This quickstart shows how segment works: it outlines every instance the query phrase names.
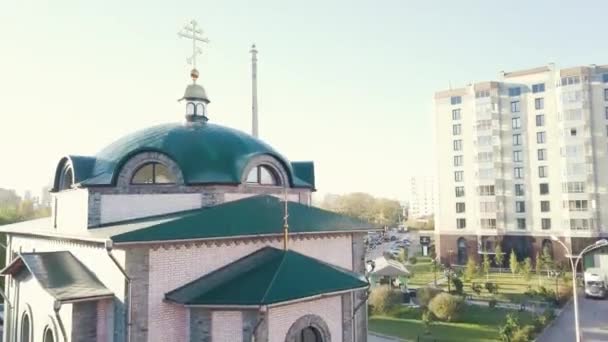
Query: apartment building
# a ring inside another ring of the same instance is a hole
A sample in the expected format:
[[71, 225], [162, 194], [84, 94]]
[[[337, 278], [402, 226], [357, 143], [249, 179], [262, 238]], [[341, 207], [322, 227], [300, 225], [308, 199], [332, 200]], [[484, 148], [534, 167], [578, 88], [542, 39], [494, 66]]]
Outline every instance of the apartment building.
[[434, 215], [436, 200], [435, 182], [433, 177], [420, 177], [411, 177], [410, 182], [410, 206], [409, 211], [410, 217], [416, 219], [432, 217]]
[[493, 254], [496, 245], [500, 243], [503, 251], [514, 250], [520, 259], [528, 256], [533, 257], [546, 246], [557, 260], [564, 257], [564, 249], [552, 240], [550, 236], [556, 236], [575, 253], [608, 233], [608, 198], [608, 65], [598, 66], [594, 65], [560, 69], [552, 65], [514, 72], [501, 72], [499, 80], [472, 84], [462, 88], [436, 92], [435, 97], [438, 185], [438, 206], [435, 214], [437, 249], [442, 260], [461, 265], [470, 257], [478, 258], [483, 253]]

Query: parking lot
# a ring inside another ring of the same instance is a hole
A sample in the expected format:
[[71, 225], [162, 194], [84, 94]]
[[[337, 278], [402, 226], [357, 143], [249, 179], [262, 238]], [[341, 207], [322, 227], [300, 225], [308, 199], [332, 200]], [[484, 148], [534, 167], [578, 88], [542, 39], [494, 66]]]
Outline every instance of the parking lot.
[[404, 232], [390, 231], [382, 235], [375, 236], [373, 235], [369, 236], [369, 242], [366, 254], [366, 260], [373, 260], [382, 256], [384, 252], [392, 253], [396, 254], [400, 252], [400, 248], [403, 247], [407, 248], [408, 252], [408, 258], [415, 255], [420, 249], [419, 240], [417, 232]]

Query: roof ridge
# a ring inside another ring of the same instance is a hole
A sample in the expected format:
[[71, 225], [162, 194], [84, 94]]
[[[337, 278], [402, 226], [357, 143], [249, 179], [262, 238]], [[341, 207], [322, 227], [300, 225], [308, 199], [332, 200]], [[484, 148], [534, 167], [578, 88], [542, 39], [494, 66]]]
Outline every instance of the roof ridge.
[[279, 265], [276, 270], [274, 275], [261, 299], [260, 303], [264, 303], [266, 301], [266, 297], [267, 297], [277, 278], [280, 271], [284, 264], [287, 257], [288, 251], [283, 251], [283, 257], [280, 264]]

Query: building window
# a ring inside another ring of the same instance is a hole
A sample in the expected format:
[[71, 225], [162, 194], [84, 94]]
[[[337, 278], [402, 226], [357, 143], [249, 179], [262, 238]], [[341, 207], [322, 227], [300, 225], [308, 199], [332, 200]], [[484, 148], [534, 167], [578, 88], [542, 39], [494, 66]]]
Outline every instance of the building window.
[[607, 136], [608, 134], [608, 126], [607, 124], [606, 128]]
[[461, 126], [460, 124], [456, 124], [454, 125], [453, 126], [453, 135], [460, 135], [461, 133]]
[[602, 79], [603, 83], [608, 83], [608, 73], [604, 73], [606, 74], [602, 74]]
[[461, 155], [457, 155], [459, 156], [454, 156], [454, 166], [462, 166], [463, 164], [463, 156]]
[[464, 197], [465, 195], [465, 193], [464, 186], [459, 186], [455, 187], [455, 196], [458, 197]]
[[30, 317], [28, 313], [24, 313], [22, 316], [21, 322], [20, 337], [20, 342], [31, 342], [32, 340], [32, 330], [31, 321]]
[[515, 196], [524, 196], [525, 192], [524, 191], [524, 184], [515, 184]]
[[461, 118], [461, 109], [453, 109], [452, 112], [452, 119], [455, 120], [460, 120]]
[[561, 78], [561, 85], [563, 86], [568, 85], [579, 84], [580, 82], [580, 77], [578, 76], [567, 76], [569, 77], [565, 77]]
[[544, 178], [548, 177], [548, 167], [546, 166], [539, 166], [538, 169], [538, 174], [539, 178]]
[[454, 140], [453, 143], [453, 147], [454, 151], [461, 151], [462, 149], [462, 140]]
[[522, 158], [523, 152], [521, 151], [514, 151], [513, 154], [513, 161], [516, 162], [522, 162]]
[[43, 342], [55, 342], [54, 339], [54, 335], [52, 330], [48, 325], [45, 329], [43, 336]]
[[608, 101], [608, 88], [604, 89], [604, 97], [605, 101]]
[[476, 98], [481, 98], [490, 97], [490, 90], [480, 90], [482, 91], [477, 91], [475, 95], [476, 95]]
[[512, 118], [512, 128], [515, 129], [520, 129], [521, 127], [521, 119], [519, 118]]
[[538, 114], [540, 115], [536, 115], [536, 126], [539, 127], [544, 126], [545, 124], [545, 119], [544, 114]]
[[149, 162], [139, 167], [135, 172], [131, 180], [131, 184], [138, 185], [165, 184], [174, 184], [176, 181], [175, 177], [169, 170], [166, 166], [160, 163], [156, 162]]
[[543, 230], [547, 230], [551, 229], [551, 219], [547, 218], [542, 218], [541, 221], [542, 228]]
[[571, 128], [569, 132], [570, 136], [576, 136], [577, 134], [577, 129], [575, 128]]
[[464, 172], [462, 171], [455, 171], [454, 173], [455, 177], [455, 181], [458, 182], [462, 182], [463, 180]]
[[605, 116], [608, 121], [608, 107], [605, 107]]
[[521, 88], [519, 87], [512, 87], [508, 89], [508, 93], [510, 97], [520, 96], [521, 92]]
[[295, 341], [300, 342], [323, 342], [323, 338], [321, 337], [321, 333], [315, 328], [311, 326], [308, 326], [300, 331], [295, 337]]
[[451, 105], [455, 105], [460, 104], [462, 103], [462, 99], [461, 96], [452, 96], [450, 100], [451, 101]]
[[462, 265], [466, 264], [468, 256], [467, 249], [467, 244], [465, 239], [460, 237], [457, 241], [457, 263]]
[[496, 210], [496, 202], [480, 202], [479, 205], [479, 211], [482, 213], [494, 213]]
[[542, 201], [540, 202], [541, 212], [549, 212], [550, 210], [550, 201]]
[[464, 213], [465, 211], [465, 203], [463, 202], [457, 202], [456, 205], [456, 213]]
[[524, 213], [525, 211], [525, 202], [523, 201], [516, 201], [515, 204], [515, 211], [518, 213]]
[[280, 178], [277, 171], [271, 167], [267, 165], [259, 165], [250, 170], [245, 183], [253, 184], [266, 185], [272, 185], [276, 186], [281, 185]]
[[547, 159], [547, 150], [545, 149], [538, 149], [537, 152], [537, 156], [539, 161], [543, 161]]
[[514, 170], [514, 178], [517, 179], [522, 179], [523, 177], [523, 167], [515, 167]]
[[517, 228], [521, 230], [526, 229], [526, 222], [525, 218], [517, 218]]
[[186, 109], [186, 114], [189, 115], [195, 115], [195, 107], [194, 103], [188, 101]]
[[588, 230], [590, 226], [589, 221], [590, 220], [584, 219], [570, 219], [570, 229], [575, 230]]
[[572, 212], [575, 211], [587, 211], [588, 209], [588, 201], [586, 200], [571, 200], [567, 201], [564, 201], [564, 208], [567, 209]]
[[540, 183], [539, 186], [540, 194], [543, 195], [549, 194], [549, 184], [547, 183]]
[[480, 219], [480, 225], [482, 229], [496, 229], [496, 219]]
[[544, 98], [536, 98], [535, 101], [535, 108], [536, 110], [540, 110], [544, 109]]
[[563, 192], [570, 193], [584, 193], [585, 191], [585, 183], [583, 182], [566, 182], [568, 183], [563, 183]]
[[71, 189], [73, 185], [74, 182], [73, 169], [71, 165], [67, 165], [63, 170], [61, 173], [59, 180], [59, 189], [57, 190], [62, 190]]
[[514, 113], [520, 112], [520, 102], [518, 101], [512, 101], [511, 104], [511, 112]]
[[537, 132], [537, 143], [541, 144], [546, 142], [546, 132]]
[[532, 85], [532, 91], [533, 93], [537, 93], [544, 92], [545, 90], [545, 84], [543, 83], [539, 83], [541, 84], [536, 84]]
[[513, 144], [514, 146], [518, 146], [522, 144], [522, 141], [521, 134], [513, 134]]
[[495, 194], [495, 190], [494, 185], [481, 185], [483, 186], [478, 186], [477, 191], [478, 195], [481, 196], [494, 196]]
[[462, 218], [457, 218], [456, 221], [457, 225], [457, 229], [462, 229], [466, 228], [466, 219]]

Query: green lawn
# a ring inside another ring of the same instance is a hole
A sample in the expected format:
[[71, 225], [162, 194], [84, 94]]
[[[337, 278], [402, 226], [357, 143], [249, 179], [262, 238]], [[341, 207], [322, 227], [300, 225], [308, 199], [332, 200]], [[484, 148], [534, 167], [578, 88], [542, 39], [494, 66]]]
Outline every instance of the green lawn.
[[[434, 281], [434, 275], [431, 270], [431, 266], [430, 259], [423, 259], [415, 264], [406, 266], [409, 271], [414, 274], [408, 279], [408, 285], [416, 287], [425, 286], [430, 282]], [[442, 278], [443, 274], [440, 270], [437, 274], [438, 279]]]
[[369, 323], [369, 327], [370, 331], [414, 341], [420, 336], [422, 342], [426, 340], [430, 341], [434, 340], [438, 341], [466, 341], [471, 342], [494, 341], [498, 341], [498, 330], [500, 325], [504, 324], [506, 313], [512, 313], [518, 316], [522, 324], [530, 324], [533, 318], [531, 314], [525, 312], [521, 313], [498, 309], [493, 309], [482, 307], [470, 306], [466, 306], [458, 321], [449, 323], [445, 322], [434, 322], [431, 328], [431, 335], [425, 335], [425, 328], [420, 318], [421, 314], [419, 309], [404, 307], [391, 314], [391, 317], [383, 316], [371, 316]]

